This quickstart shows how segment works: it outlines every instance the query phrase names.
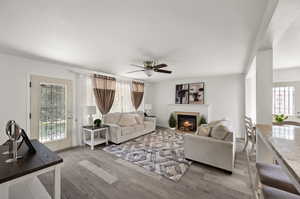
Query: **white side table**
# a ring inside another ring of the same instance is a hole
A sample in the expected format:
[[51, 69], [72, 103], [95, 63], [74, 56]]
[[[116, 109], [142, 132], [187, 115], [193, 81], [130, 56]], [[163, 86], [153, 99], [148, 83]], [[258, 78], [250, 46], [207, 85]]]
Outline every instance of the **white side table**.
[[[97, 145], [101, 144], [106, 143], [107, 146], [108, 144], [108, 140], [109, 126], [107, 125], [101, 125], [100, 127], [88, 126], [84, 126], [82, 127], [83, 137], [83, 142], [91, 147], [91, 150], [94, 150], [94, 147]], [[104, 133], [105, 138], [101, 138], [101, 136], [95, 138], [95, 136], [98, 132], [99, 134]], [[88, 133], [90, 135], [90, 139], [88, 141], [87, 137]]]

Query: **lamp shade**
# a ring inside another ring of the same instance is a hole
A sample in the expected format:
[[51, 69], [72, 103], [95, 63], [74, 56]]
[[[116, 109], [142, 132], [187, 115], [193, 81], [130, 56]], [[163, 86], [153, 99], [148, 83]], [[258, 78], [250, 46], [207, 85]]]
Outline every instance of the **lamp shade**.
[[145, 108], [144, 106], [145, 110], [152, 110], [152, 104], [145, 104]]
[[96, 113], [96, 106], [86, 106], [85, 110], [86, 108], [86, 113], [89, 115], [95, 115]]

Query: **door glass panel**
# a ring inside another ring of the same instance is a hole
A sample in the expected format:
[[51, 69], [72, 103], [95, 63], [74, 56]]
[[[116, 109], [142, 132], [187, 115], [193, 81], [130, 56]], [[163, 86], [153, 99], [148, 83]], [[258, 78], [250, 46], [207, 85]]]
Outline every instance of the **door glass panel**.
[[40, 98], [41, 104], [40, 110], [39, 131], [39, 138], [40, 142], [47, 142], [59, 140], [67, 138], [67, 134], [66, 105], [66, 89], [64, 85], [52, 84], [40, 84], [41, 90], [41, 100]]

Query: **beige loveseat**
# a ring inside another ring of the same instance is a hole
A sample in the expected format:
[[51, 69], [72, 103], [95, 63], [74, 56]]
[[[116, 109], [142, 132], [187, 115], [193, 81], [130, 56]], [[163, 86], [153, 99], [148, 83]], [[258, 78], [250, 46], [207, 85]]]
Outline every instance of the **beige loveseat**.
[[221, 137], [223, 133], [220, 131], [215, 133], [215, 135], [211, 135], [213, 127], [211, 126], [207, 135], [201, 133], [197, 135], [193, 134], [184, 134], [184, 145], [185, 157], [192, 160], [219, 168], [231, 172], [233, 171], [235, 158], [235, 137], [232, 130], [228, 131], [225, 135], [226, 135], [226, 139]]
[[151, 117], [144, 117], [144, 113], [142, 112], [132, 112], [128, 113], [110, 113], [105, 115], [103, 119], [104, 124], [105, 124], [110, 126], [109, 133], [109, 140], [114, 143], [118, 144], [129, 140], [151, 132], [155, 131], [156, 127], [156, 119]]

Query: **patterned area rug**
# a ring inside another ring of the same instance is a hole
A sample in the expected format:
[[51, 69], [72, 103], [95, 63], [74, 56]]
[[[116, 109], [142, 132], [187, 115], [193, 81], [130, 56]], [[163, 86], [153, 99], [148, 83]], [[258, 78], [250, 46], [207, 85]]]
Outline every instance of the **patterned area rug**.
[[123, 159], [140, 166], [152, 172], [154, 172], [176, 182], [180, 180], [187, 170], [192, 162], [185, 160], [183, 145], [183, 135], [179, 134], [172, 130], [168, 129], [158, 129], [157, 131], [119, 145], [112, 145], [104, 148], [103, 150], [107, 152], [111, 153]]

